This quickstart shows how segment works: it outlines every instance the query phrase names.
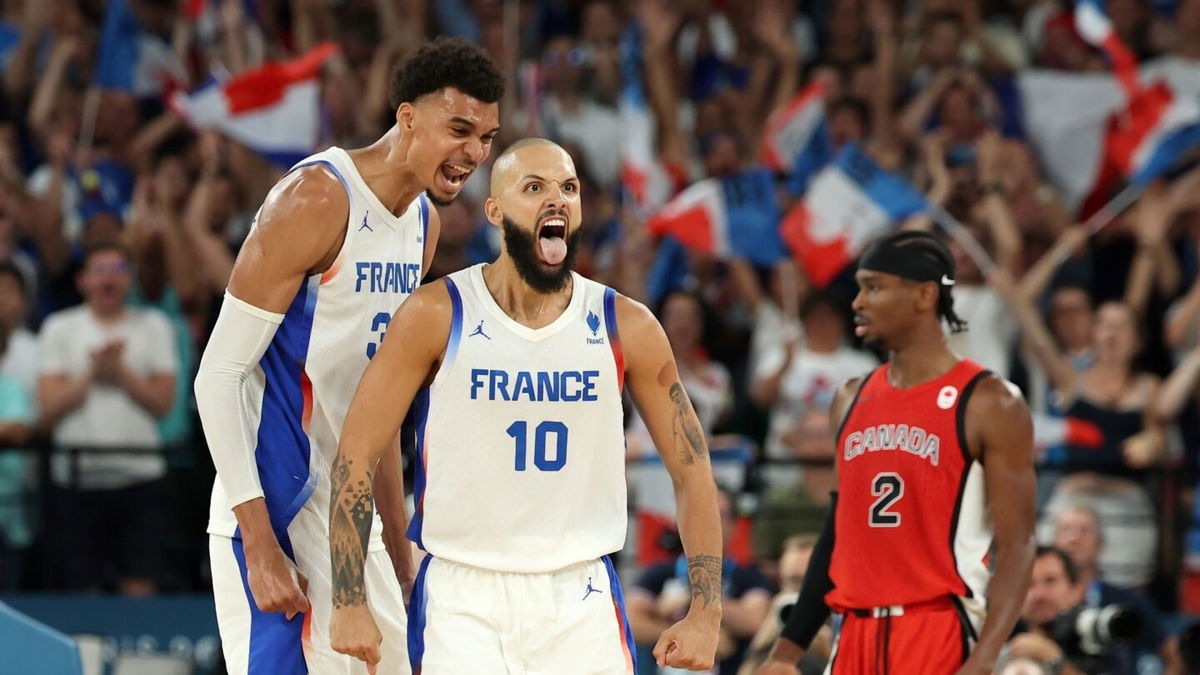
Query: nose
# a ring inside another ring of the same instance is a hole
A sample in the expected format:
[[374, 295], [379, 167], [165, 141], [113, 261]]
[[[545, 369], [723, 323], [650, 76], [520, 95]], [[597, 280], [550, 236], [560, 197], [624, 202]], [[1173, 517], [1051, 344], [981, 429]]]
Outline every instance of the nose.
[[487, 155], [487, 151], [483, 142], [479, 137], [471, 137], [465, 141], [465, 151], [468, 157], [477, 165], [483, 162]]
[[851, 309], [856, 312], [860, 312], [863, 308], [865, 304], [864, 293], [862, 289], [860, 289], [852, 301], [851, 305]]

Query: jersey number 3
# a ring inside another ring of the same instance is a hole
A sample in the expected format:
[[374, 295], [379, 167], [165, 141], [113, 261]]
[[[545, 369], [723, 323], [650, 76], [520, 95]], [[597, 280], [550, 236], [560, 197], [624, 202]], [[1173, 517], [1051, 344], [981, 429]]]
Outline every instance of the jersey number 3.
[[[534, 464], [538, 470], [548, 472], [561, 470], [565, 465], [567, 458], [568, 428], [560, 421], [544, 421], [536, 426], [534, 437]], [[526, 471], [528, 454], [527, 431], [528, 424], [524, 421], [516, 421], [507, 428], [506, 433], [515, 440], [515, 471]], [[553, 459], [548, 456], [547, 445], [550, 434], [554, 434], [556, 445]]]
[[898, 474], [890, 472], [883, 472], [876, 475], [872, 481], [871, 486], [872, 495], [877, 497], [870, 509], [869, 522], [870, 527], [898, 527], [901, 523], [901, 514], [888, 509], [904, 495], [904, 482]]

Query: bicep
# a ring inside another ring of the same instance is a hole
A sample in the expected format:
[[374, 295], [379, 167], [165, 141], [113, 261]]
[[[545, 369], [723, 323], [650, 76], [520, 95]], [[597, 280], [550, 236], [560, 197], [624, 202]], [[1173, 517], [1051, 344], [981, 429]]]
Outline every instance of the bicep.
[[271, 312], [284, 314], [292, 302], [304, 278], [330, 263], [343, 239], [349, 204], [340, 183], [322, 168], [310, 167], [289, 174], [271, 192], [259, 213], [257, 221], [238, 254], [228, 285], [230, 292], [241, 301]]
[[1023, 401], [1010, 392], [997, 392], [1002, 385], [998, 381], [987, 401], [980, 401], [978, 418], [981, 422], [980, 440], [988, 505], [993, 517], [997, 539], [1001, 540], [1027, 537], [1032, 532], [1036, 489], [1034, 471], [1032, 424], [1029, 412]]

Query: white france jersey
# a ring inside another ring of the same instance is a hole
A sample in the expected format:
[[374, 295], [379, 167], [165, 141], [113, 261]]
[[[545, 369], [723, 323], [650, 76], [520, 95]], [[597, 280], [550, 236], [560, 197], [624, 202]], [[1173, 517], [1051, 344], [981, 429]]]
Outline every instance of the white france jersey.
[[[301, 509], [327, 521], [329, 500], [329, 468], [334, 460], [344, 419], [362, 374], [382, 340], [393, 313], [419, 285], [431, 206], [423, 193], [398, 217], [390, 212], [364, 182], [350, 157], [341, 148], [330, 148], [301, 162], [295, 166], [322, 165], [339, 179], [350, 200], [344, 245], [327, 272], [304, 278], [260, 364], [246, 381], [244, 406], [255, 434], [257, 468], [274, 531], [286, 553], [294, 550], [286, 529]], [[213, 488], [208, 533], [235, 537], [238, 526], [218, 477]], [[376, 515], [369, 549], [382, 551], [381, 524]], [[304, 542], [299, 545], [327, 546], [327, 542]]]
[[615, 315], [615, 291], [574, 273], [572, 297], [565, 311], [549, 325], [535, 330], [513, 320], [497, 304], [484, 283], [481, 264], [450, 275], [446, 281], [453, 308], [445, 359], [431, 384], [419, 393], [416, 403], [419, 460], [415, 480], [417, 508], [409, 527], [409, 538], [433, 556], [489, 570], [526, 573], [550, 572], [617, 551], [624, 545], [627, 521], [622, 392], [624, 366]]

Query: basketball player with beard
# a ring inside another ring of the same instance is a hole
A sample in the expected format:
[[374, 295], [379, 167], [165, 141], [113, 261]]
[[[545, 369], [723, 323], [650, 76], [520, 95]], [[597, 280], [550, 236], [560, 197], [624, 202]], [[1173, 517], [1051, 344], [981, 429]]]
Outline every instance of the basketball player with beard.
[[664, 331], [647, 308], [572, 271], [581, 220], [579, 181], [569, 154], [549, 140], [528, 138], [507, 149], [495, 162], [485, 216], [504, 233], [502, 252], [495, 262], [468, 268], [418, 290], [396, 313], [382, 346], [365, 373], [348, 412], [332, 474], [330, 549], [334, 572], [333, 648], [372, 663], [379, 659], [381, 639], [364, 585], [364, 560], [373, 507], [372, 476], [412, 401], [417, 411], [416, 509], [407, 535], [428, 554], [420, 565], [410, 605], [408, 642], [412, 671], [432, 675], [471, 673], [632, 673], [634, 647], [611, 554], [624, 546], [627, 519], [621, 391], [627, 384], [673, 479], [692, 595], [688, 616], [664, 632], [654, 652], [660, 664], [693, 669], [710, 668], [715, 658], [721, 613], [721, 539], [717, 499], [704, 435], [683, 387]]

